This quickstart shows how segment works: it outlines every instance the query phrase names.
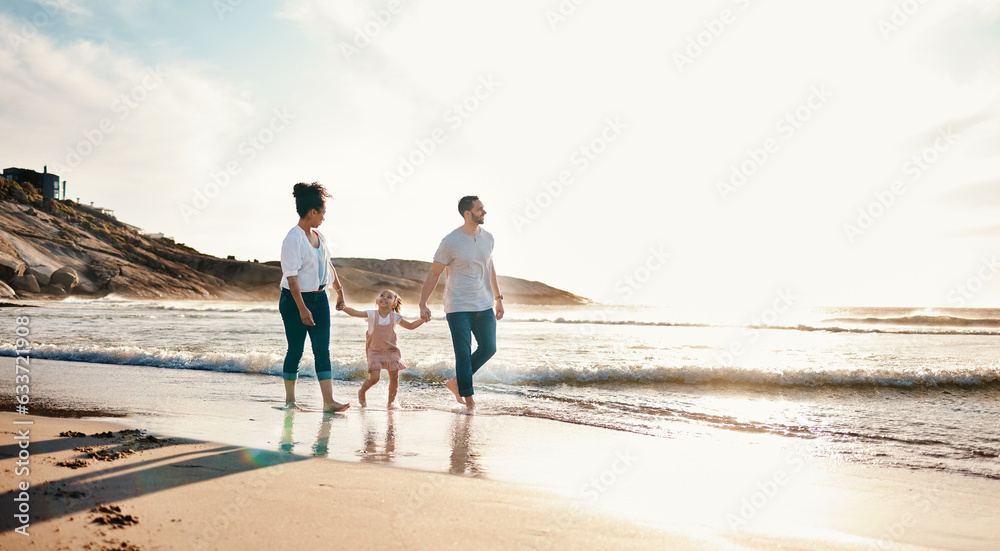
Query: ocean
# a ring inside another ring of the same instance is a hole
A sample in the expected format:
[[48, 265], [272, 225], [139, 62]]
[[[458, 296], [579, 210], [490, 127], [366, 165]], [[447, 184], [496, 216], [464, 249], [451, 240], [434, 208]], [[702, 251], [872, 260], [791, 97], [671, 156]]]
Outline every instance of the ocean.
[[[498, 354], [474, 377], [480, 416], [545, 419], [667, 439], [712, 439], [721, 434], [774, 436], [816, 455], [843, 461], [919, 470], [947, 471], [973, 477], [1000, 478], [1000, 309], [788, 308], [739, 319], [679, 309], [611, 306], [549, 307], [511, 305], [498, 325]], [[282, 403], [280, 375], [285, 343], [276, 303], [139, 301], [110, 298], [29, 303], [33, 307], [4, 309], [7, 314], [29, 317], [31, 360], [62, 360], [32, 372], [32, 408], [80, 416], [142, 418], [153, 428], [187, 418], [188, 436], [300, 452], [328, 452], [323, 436], [268, 433], [267, 439], [244, 426]], [[403, 411], [450, 411], [459, 407], [442, 384], [454, 374], [449, 330], [438, 305], [433, 321], [415, 330], [397, 329], [406, 369], [401, 377], [398, 401]], [[359, 409], [356, 393], [365, 377], [364, 321], [336, 313], [332, 325], [331, 349], [336, 399], [352, 402], [351, 416]], [[300, 402], [320, 406], [310, 350], [307, 345], [298, 384]], [[393, 461], [397, 446], [382, 445], [330, 454], [333, 458]], [[385, 410], [386, 376], [368, 395], [369, 411]], [[14, 324], [7, 322], [9, 336], [0, 343], [0, 356], [15, 356]], [[434, 470], [434, 466], [399, 457], [401, 464]], [[416, 318], [416, 308], [402, 310], [407, 319]], [[12, 403], [11, 393], [4, 391], [5, 408]]]

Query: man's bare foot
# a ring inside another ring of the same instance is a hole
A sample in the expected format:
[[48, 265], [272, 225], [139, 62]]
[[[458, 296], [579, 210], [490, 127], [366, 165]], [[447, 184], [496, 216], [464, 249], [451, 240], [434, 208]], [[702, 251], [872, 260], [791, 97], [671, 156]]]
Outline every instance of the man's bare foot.
[[453, 377], [446, 383], [446, 387], [453, 393], [458, 403], [465, 405], [466, 403], [464, 398], [460, 396], [457, 384], [457, 378]]
[[361, 406], [362, 407], [367, 407], [365, 393], [359, 389], [358, 394], [358, 399]]
[[474, 414], [476, 408], [474, 399], [471, 395], [465, 398], [466, 412], [464, 413], [470, 414]]
[[324, 405], [323, 411], [329, 413], [335, 413], [342, 412], [346, 410], [350, 407], [350, 403], [341, 403], [334, 401]]

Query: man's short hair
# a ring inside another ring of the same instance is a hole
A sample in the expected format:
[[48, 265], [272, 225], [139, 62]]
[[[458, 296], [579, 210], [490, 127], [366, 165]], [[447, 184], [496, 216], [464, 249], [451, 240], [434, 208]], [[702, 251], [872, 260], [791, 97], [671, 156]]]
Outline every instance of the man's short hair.
[[478, 196], [470, 196], [472, 195], [461, 198], [458, 204], [458, 210], [460, 215], [464, 217], [464, 212], [472, 210], [475, 201], [479, 200]]

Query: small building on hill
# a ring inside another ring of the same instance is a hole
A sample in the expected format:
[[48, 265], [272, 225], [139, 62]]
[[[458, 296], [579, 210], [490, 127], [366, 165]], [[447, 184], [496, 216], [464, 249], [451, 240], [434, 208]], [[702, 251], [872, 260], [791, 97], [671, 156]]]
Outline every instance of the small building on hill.
[[42, 196], [54, 199], [60, 199], [60, 180], [58, 175], [47, 173], [47, 166], [43, 169], [43, 173], [38, 173], [34, 170], [18, 168], [8, 168], [4, 169], [2, 174], [5, 179], [16, 181], [19, 183], [28, 183], [34, 186]]

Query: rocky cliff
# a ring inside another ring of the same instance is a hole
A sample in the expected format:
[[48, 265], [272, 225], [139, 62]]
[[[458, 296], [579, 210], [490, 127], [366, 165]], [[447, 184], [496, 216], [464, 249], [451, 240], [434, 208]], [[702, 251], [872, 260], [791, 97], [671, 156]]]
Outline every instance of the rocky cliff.
[[[57, 201], [41, 197], [32, 187], [0, 178], [0, 297], [38, 298], [66, 296], [72, 294], [99, 296], [111, 294], [131, 298], [254, 300], [276, 300], [281, 272], [276, 262], [246, 262], [212, 257], [169, 239], [149, 237], [97, 210], [69, 201]], [[395, 288], [407, 302], [415, 302], [429, 267], [429, 263], [402, 260], [334, 259], [349, 302], [369, 302], [385, 287]], [[588, 300], [540, 283], [501, 276], [501, 285], [507, 302], [534, 304], [582, 304]], [[431, 299], [440, 301], [442, 283]]]

